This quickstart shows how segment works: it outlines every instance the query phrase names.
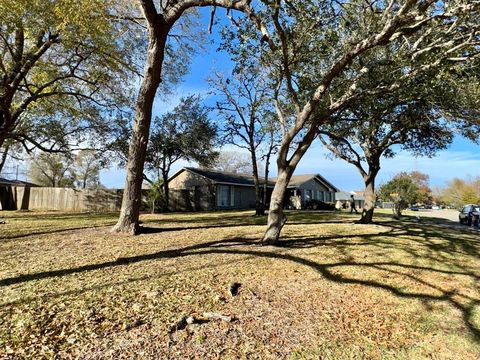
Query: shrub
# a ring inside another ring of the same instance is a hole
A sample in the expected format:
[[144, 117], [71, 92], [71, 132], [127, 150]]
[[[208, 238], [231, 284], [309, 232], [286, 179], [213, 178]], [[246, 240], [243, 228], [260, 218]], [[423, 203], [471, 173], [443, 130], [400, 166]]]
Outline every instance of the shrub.
[[323, 210], [335, 210], [335, 204], [331, 202], [326, 202], [314, 199], [310, 200], [309, 199], [306, 203], [306, 209]]

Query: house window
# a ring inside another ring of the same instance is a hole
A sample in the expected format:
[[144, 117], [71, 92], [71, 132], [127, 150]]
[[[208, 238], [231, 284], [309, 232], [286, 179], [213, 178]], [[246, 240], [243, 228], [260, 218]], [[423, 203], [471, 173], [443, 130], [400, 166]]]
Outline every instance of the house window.
[[311, 200], [311, 190], [305, 190], [305, 200], [307, 201]]
[[230, 186], [226, 185], [218, 185], [217, 190], [217, 206], [222, 207], [226, 207], [230, 206], [232, 198], [233, 198], [233, 191], [231, 196], [230, 191]]
[[325, 191], [320, 191], [320, 195], [319, 199], [322, 201], [325, 201], [324, 192]]

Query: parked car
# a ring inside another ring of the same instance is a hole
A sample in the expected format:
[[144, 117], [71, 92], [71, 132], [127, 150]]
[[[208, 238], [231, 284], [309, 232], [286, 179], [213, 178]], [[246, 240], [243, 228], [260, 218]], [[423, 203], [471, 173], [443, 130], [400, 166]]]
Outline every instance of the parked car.
[[459, 220], [460, 224], [466, 224], [470, 226], [471, 226], [474, 221], [478, 224], [478, 220], [480, 216], [480, 205], [471, 204], [467, 204], [466, 206], [465, 204], [459, 214]]
[[411, 211], [419, 211], [419, 207], [416, 205], [412, 205], [410, 208]]

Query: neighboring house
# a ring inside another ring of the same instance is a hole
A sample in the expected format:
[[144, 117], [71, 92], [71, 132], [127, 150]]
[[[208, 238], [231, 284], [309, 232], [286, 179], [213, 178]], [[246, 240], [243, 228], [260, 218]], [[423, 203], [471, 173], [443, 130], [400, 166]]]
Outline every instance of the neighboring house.
[[[169, 187], [170, 191], [169, 208], [173, 211], [191, 211], [225, 209], [243, 209], [255, 207], [255, 192], [253, 176], [249, 175], [228, 173], [219, 171], [210, 170], [186, 167], [181, 169], [169, 178]], [[269, 182], [270, 195], [274, 185], [273, 182]], [[260, 179], [263, 185], [263, 178]]]
[[[307, 206], [307, 202], [311, 200], [317, 200], [325, 202], [335, 202], [335, 193], [340, 190], [319, 174], [308, 174], [306, 175], [296, 175], [292, 176], [287, 189], [288, 207], [296, 209], [303, 209]], [[275, 179], [271, 180], [275, 182]]]
[[[255, 207], [255, 193], [253, 176], [244, 174], [237, 174], [218, 171], [186, 167], [177, 172], [169, 178], [170, 199], [169, 208], [173, 211], [191, 211], [225, 209], [246, 209]], [[305, 175], [293, 176], [289, 184], [286, 198], [290, 201], [290, 207], [297, 208], [304, 208], [307, 201], [313, 199], [333, 202], [335, 193], [338, 189], [317, 173], [313, 175]], [[267, 186], [267, 198], [269, 199], [275, 183], [275, 179], [271, 179]], [[260, 178], [263, 194], [263, 178]]]
[[354, 191], [348, 192], [340, 191], [335, 194], [335, 198], [336, 202], [340, 202], [340, 204], [345, 207], [343, 208], [348, 208], [350, 207], [349, 202], [351, 195], [354, 195], [355, 205], [357, 209], [362, 209], [364, 205], [365, 201], [364, 192], [362, 191]]
[[0, 177], [0, 210], [10, 210], [25, 209], [28, 204], [28, 201], [31, 187], [38, 187], [38, 185], [29, 182], [17, 180], [10, 180]]
[[28, 187], [38, 187], [39, 185], [32, 183], [24, 181], [18, 180], [10, 180], [0, 177], [0, 186], [9, 186]]

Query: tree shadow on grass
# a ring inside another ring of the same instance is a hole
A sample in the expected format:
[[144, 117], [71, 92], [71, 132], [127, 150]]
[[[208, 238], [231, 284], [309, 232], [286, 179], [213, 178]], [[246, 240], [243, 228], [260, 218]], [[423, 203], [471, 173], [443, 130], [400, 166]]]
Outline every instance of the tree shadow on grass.
[[[433, 302], [443, 302], [461, 311], [463, 320], [470, 333], [476, 341], [480, 341], [480, 329], [474, 318], [474, 313], [480, 304], [480, 299], [463, 292], [442, 288], [432, 280], [428, 281], [420, 277], [419, 272], [443, 275], [469, 277], [475, 284], [480, 280], [480, 276], [473, 270], [455, 258], [455, 254], [478, 258], [480, 244], [478, 239], [471, 237], [460, 238], [457, 233], [433, 226], [427, 228], [408, 221], [404, 223], [394, 222], [382, 225], [389, 229], [383, 232], [371, 234], [353, 234], [345, 236], [315, 236], [291, 237], [282, 242], [283, 247], [260, 247], [257, 241], [240, 237], [212, 241], [170, 250], [135, 256], [119, 258], [113, 261], [70, 268], [21, 275], [0, 280], [0, 286], [4, 287], [31, 281], [65, 276], [73, 274], [132, 264], [145, 261], [169, 258], [181, 258], [189, 256], [203, 256], [211, 254], [222, 255], [236, 255], [260, 258], [276, 259], [295, 263], [312, 269], [328, 280], [335, 283], [361, 286], [385, 290], [400, 298], [421, 300], [426, 303]], [[371, 246], [384, 254], [391, 250], [396, 251], [401, 250], [415, 258], [421, 258], [438, 264], [438, 266], [426, 265], [422, 262], [413, 264], [403, 263], [397, 260], [367, 261], [357, 261], [347, 250], [367, 245]], [[319, 262], [297, 253], [300, 248], [329, 246], [340, 250], [345, 259], [334, 262]], [[366, 270], [377, 271], [409, 279], [422, 286], [422, 290], [410, 290], [403, 285], [389, 284], [389, 276], [378, 279], [362, 278]], [[343, 268], [355, 268], [354, 275], [346, 275], [339, 272]], [[293, 248], [287, 254], [288, 248]]]
[[96, 229], [104, 227], [112, 226], [113, 224], [92, 225], [88, 225], [84, 226], [74, 227], [59, 229], [53, 229], [42, 231], [36, 231], [23, 234], [9, 235], [0, 235], [0, 242], [5, 241], [27, 238], [32, 236], [45, 235], [60, 233], [69, 233], [74, 232], [79, 230], [92, 229]]
[[65, 212], [46, 211], [45, 213], [38, 213], [27, 211], [21, 211], [22, 215], [10, 215], [16, 211], [11, 212], [5, 213], [7, 220], [48, 220], [49, 217], [51, 217], [55, 220], [68, 220], [73, 219], [78, 220], [79, 218], [92, 219], [99, 219], [112, 218], [114, 219], [118, 217], [118, 212], [73, 212], [69, 213]]
[[[220, 229], [225, 228], [244, 227], [259, 226], [266, 226], [266, 222], [264, 223], [243, 223], [221, 222], [217, 222], [214, 224], [195, 224], [197, 223], [189, 224], [187, 221], [184, 226], [170, 227], [160, 227], [156, 225], [152, 226], [141, 225], [139, 229], [139, 234], [152, 234], [168, 232], [173, 232], [191, 230]], [[309, 222], [289, 222], [288, 225], [313, 225], [319, 223]], [[330, 221], [328, 222], [321, 222], [327, 224], [345, 224], [345, 221]]]
[[[172, 218], [160, 219], [142, 219], [140, 229], [140, 234], [152, 234], [157, 233], [201, 229], [209, 229], [252, 226], [264, 226], [268, 223], [266, 217], [247, 217], [237, 212], [222, 214], [221, 218], [213, 216], [217, 213], [208, 213], [204, 216], [196, 216], [185, 219]], [[343, 214], [332, 212], [298, 211], [287, 211], [289, 225], [339, 224], [345, 224], [346, 221], [355, 221], [354, 217]], [[111, 218], [116, 213], [63, 213], [59, 214], [51, 213], [41, 214], [8, 217], [7, 220], [17, 219], [26, 221], [31, 219], [36, 220], [48, 220], [48, 216], [52, 216], [54, 221], [77, 219], [85, 219], [106, 220]], [[103, 224], [84, 225], [67, 228], [44, 230], [18, 234], [0, 235], [0, 242], [5, 241], [58, 233], [67, 233], [83, 229], [109, 227], [114, 225], [117, 220], [113, 219]], [[161, 226], [164, 224], [175, 224], [180, 222], [182, 226], [166, 227]], [[332, 219], [332, 214], [336, 217], [343, 216], [339, 219]]]

